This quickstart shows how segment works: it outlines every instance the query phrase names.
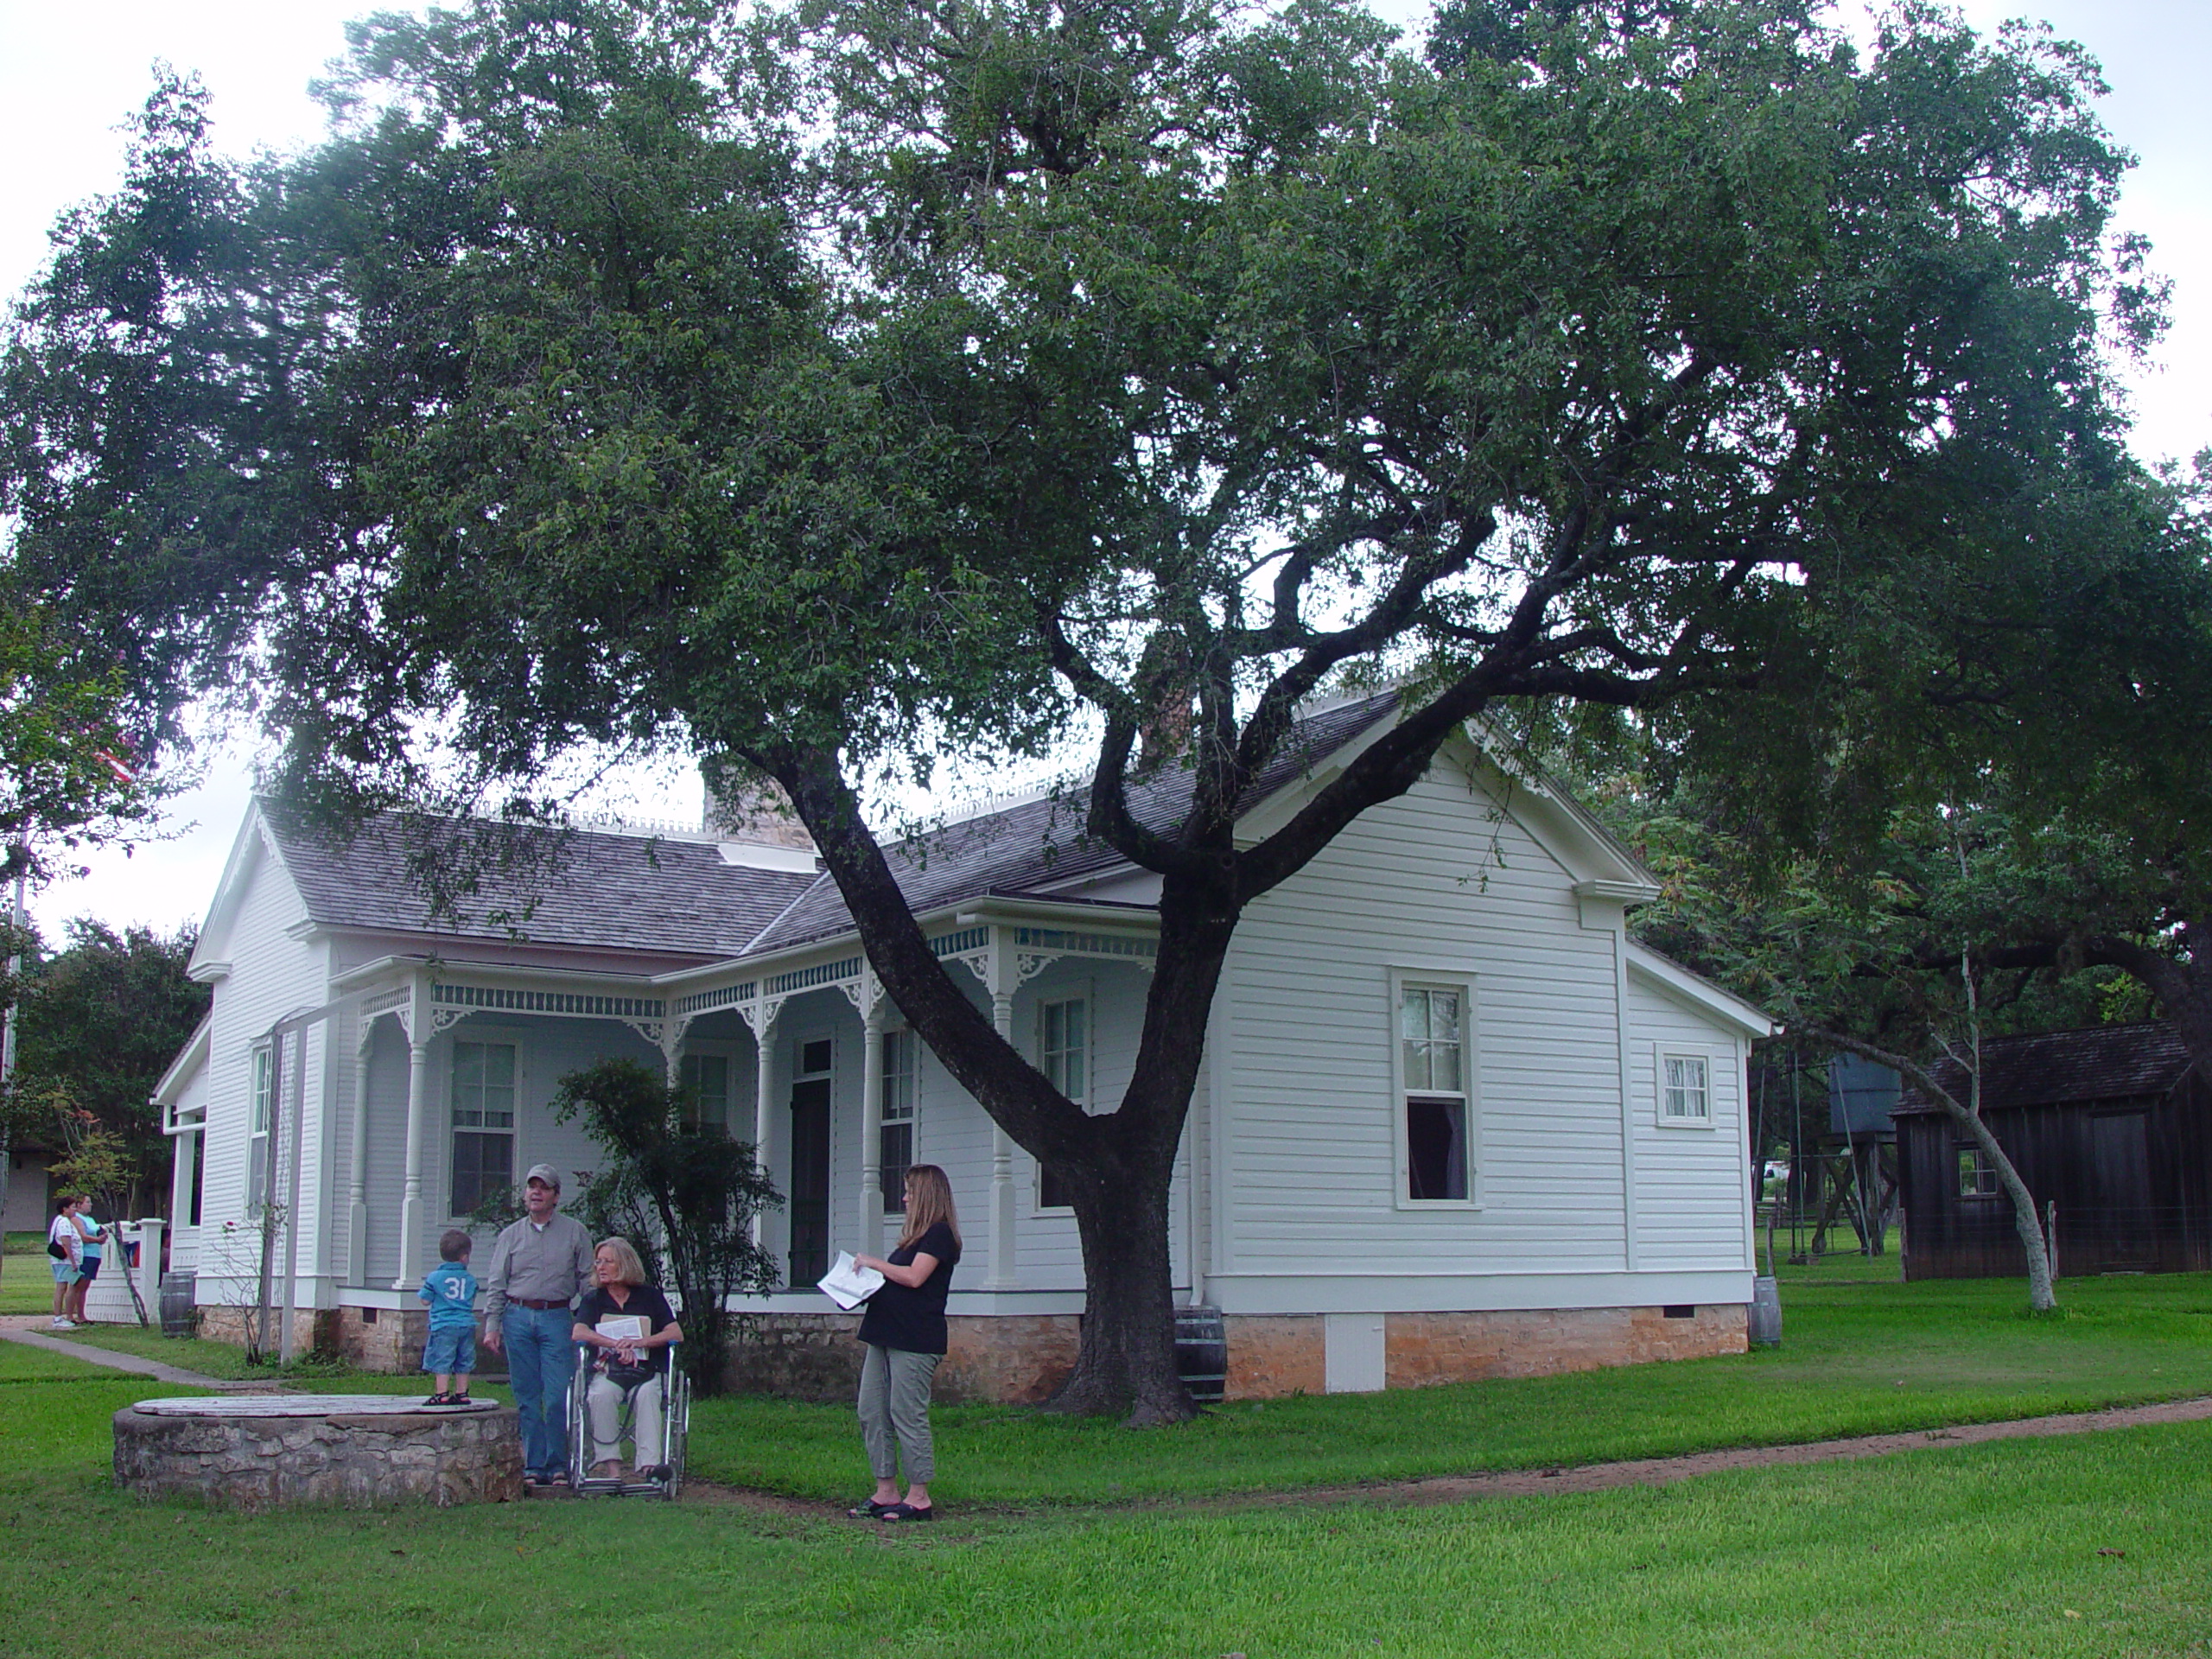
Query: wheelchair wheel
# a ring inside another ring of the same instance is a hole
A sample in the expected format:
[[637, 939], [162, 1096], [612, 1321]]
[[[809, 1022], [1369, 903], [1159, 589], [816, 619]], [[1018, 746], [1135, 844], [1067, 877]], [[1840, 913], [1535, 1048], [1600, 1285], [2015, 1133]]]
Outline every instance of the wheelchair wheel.
[[678, 1495], [685, 1464], [691, 1390], [690, 1376], [672, 1354], [668, 1380], [664, 1417], [663, 1457], [668, 1473], [660, 1484], [661, 1497], [672, 1502]]
[[568, 1408], [566, 1413], [569, 1476], [571, 1492], [582, 1492], [587, 1477], [590, 1446], [586, 1402], [590, 1376], [590, 1346], [581, 1343], [575, 1344], [575, 1363], [568, 1394]]

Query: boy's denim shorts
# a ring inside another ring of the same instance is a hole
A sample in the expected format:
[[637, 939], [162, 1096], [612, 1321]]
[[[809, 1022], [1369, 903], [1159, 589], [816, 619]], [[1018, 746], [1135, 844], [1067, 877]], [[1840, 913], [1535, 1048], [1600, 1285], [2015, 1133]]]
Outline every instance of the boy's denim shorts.
[[428, 1375], [448, 1375], [473, 1373], [475, 1336], [471, 1327], [430, 1331], [426, 1344], [422, 1369]]

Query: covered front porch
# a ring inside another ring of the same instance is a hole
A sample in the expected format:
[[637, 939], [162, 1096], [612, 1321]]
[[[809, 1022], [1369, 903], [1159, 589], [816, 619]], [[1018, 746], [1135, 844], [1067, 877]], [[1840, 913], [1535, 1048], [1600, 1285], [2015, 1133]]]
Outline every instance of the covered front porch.
[[[784, 1286], [754, 1304], [764, 1315], [822, 1316], [829, 1310], [813, 1285], [839, 1249], [880, 1251], [896, 1232], [905, 1166], [926, 1160], [951, 1175], [968, 1241], [955, 1313], [1072, 1319], [1083, 1306], [1080, 1255], [1072, 1218], [1022, 1154], [918, 1042], [849, 940], [658, 976], [388, 955], [334, 977], [327, 1016], [291, 1042], [283, 1066], [304, 1069], [308, 1099], [295, 1126], [283, 1099], [254, 1105], [255, 1136], [275, 1125], [284, 1160], [304, 1154], [300, 1205], [283, 1219], [276, 1305], [340, 1313], [340, 1343], [359, 1357], [408, 1363], [422, 1276], [437, 1260], [437, 1238], [542, 1160], [571, 1175], [593, 1169], [603, 1155], [576, 1123], [555, 1121], [553, 1102], [563, 1077], [611, 1057], [637, 1060], [684, 1087], [700, 1119], [752, 1141], [786, 1203], [759, 1221], [760, 1242], [783, 1269]], [[1133, 1052], [1154, 947], [1147, 916], [1032, 904], [943, 918], [929, 936], [1001, 1031], [1084, 1101], [1116, 1099]], [[258, 1228], [234, 1224], [223, 1241], [199, 1240], [203, 1305], [242, 1304], [246, 1280], [257, 1276]]]

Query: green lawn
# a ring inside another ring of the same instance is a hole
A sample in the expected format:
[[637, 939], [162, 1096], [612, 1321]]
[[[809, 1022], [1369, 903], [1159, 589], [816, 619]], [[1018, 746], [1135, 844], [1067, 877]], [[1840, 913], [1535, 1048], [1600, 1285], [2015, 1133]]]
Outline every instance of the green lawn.
[[[257, 1520], [129, 1499], [106, 1486], [107, 1416], [143, 1389], [12, 1344], [0, 1344], [0, 1514], [14, 1566], [0, 1580], [0, 1622], [14, 1651], [158, 1652], [178, 1658], [352, 1659], [524, 1647], [550, 1659], [685, 1659], [689, 1656], [1726, 1656], [2203, 1657], [2212, 1622], [2212, 1502], [2200, 1472], [2212, 1456], [2212, 1426], [2185, 1426], [2059, 1441], [1933, 1449], [1876, 1462], [1732, 1473], [1672, 1488], [1411, 1509], [1352, 1503], [1225, 1512], [1138, 1510], [959, 1514], [904, 1535], [841, 1521], [778, 1521], [721, 1504], [547, 1502], [448, 1511], [296, 1513]], [[128, 1548], [86, 1550], [87, 1535], [127, 1541]]]
[[[1308, 1396], [1227, 1406], [1188, 1426], [1138, 1435], [1103, 1421], [1073, 1421], [1001, 1407], [938, 1408], [939, 1491], [950, 1503], [1027, 1505], [1161, 1499], [1586, 1462], [1918, 1428], [2212, 1393], [2212, 1277], [2164, 1275], [2069, 1281], [2058, 1317], [2029, 1317], [2020, 1282], [1783, 1283], [1784, 1344], [1740, 1357], [1359, 1396]], [[863, 1477], [850, 1408], [752, 1398], [702, 1402], [695, 1409], [691, 1467], [711, 1478], [826, 1502], [852, 1494]]]
[[0, 1259], [0, 1315], [50, 1313], [53, 1286], [45, 1250], [45, 1234], [24, 1231], [5, 1234], [4, 1257]]

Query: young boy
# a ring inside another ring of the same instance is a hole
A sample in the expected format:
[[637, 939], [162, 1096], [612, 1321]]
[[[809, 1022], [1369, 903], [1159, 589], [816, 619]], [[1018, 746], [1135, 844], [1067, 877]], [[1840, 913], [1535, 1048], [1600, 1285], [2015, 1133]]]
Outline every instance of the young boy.
[[440, 1238], [441, 1265], [429, 1272], [417, 1295], [429, 1306], [429, 1329], [422, 1370], [435, 1376], [437, 1391], [424, 1402], [432, 1408], [470, 1404], [469, 1382], [474, 1368], [476, 1281], [467, 1267], [473, 1243], [467, 1231], [449, 1228]]

